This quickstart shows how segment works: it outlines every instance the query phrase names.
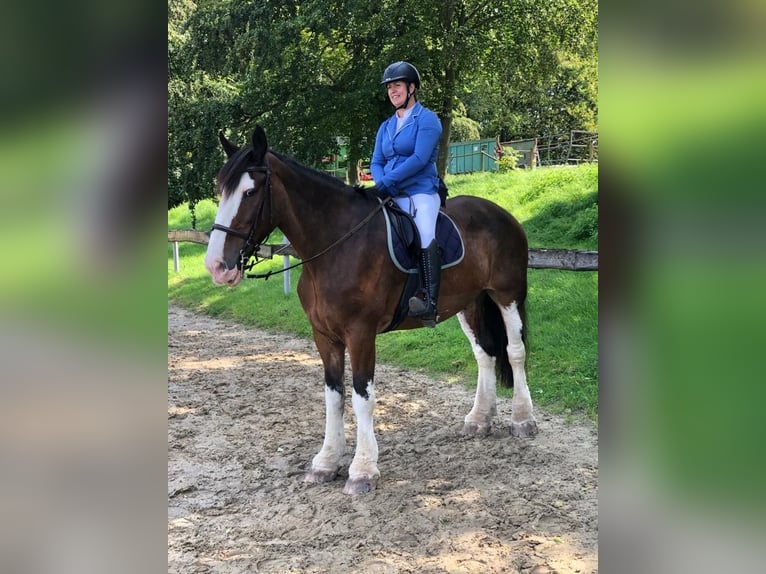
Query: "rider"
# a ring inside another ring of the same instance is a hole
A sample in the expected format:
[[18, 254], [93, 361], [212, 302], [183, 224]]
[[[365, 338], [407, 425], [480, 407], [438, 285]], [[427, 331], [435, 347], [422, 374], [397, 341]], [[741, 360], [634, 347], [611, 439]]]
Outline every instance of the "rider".
[[437, 244], [435, 238], [435, 227], [440, 205], [439, 180], [436, 165], [439, 139], [442, 131], [441, 124], [436, 114], [422, 105], [417, 99], [417, 92], [420, 88], [420, 76], [418, 70], [409, 62], [399, 61], [388, 66], [385, 70], [380, 83], [386, 85], [389, 99], [396, 112], [381, 124], [377, 134], [370, 167], [377, 191], [384, 197], [390, 195], [399, 206], [412, 215], [419, 232], [421, 245], [419, 264], [422, 289], [422, 297], [412, 297], [409, 302], [410, 316], [418, 318], [431, 327], [435, 325], [441, 269]]

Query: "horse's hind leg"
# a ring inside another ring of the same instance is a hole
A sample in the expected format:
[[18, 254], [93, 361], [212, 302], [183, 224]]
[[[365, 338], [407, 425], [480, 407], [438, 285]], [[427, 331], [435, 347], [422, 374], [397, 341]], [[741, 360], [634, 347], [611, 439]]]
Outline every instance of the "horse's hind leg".
[[524, 327], [517, 303], [513, 301], [508, 307], [499, 305], [508, 338], [507, 352], [513, 375], [514, 392], [513, 392], [510, 434], [517, 437], [529, 437], [537, 434], [537, 424], [533, 414], [533, 407], [526, 378], [525, 367], [526, 352], [522, 335]]
[[483, 349], [477, 338], [475, 318], [476, 309], [474, 305], [457, 314], [458, 319], [462, 329], [470, 343], [478, 365], [478, 376], [476, 393], [473, 408], [465, 418], [461, 434], [468, 436], [484, 435], [490, 433], [492, 420], [496, 413], [496, 373], [495, 368], [496, 360]]
[[335, 479], [339, 471], [341, 459], [345, 451], [346, 443], [344, 425], [344, 385], [343, 381], [344, 373], [345, 349], [344, 344], [331, 342], [323, 335], [315, 331], [315, 341], [324, 365], [325, 379], [325, 393], [326, 419], [324, 443], [320, 451], [313, 459], [309, 470], [304, 478], [305, 482], [316, 483], [328, 482]]

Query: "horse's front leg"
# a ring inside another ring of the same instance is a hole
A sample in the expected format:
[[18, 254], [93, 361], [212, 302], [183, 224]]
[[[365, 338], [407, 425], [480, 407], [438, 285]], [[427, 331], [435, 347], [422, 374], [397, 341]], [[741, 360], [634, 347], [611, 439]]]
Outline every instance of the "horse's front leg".
[[371, 336], [353, 337], [349, 342], [349, 351], [352, 367], [353, 387], [352, 404], [357, 424], [357, 435], [355, 455], [349, 468], [349, 477], [343, 489], [344, 494], [358, 494], [370, 492], [376, 488], [380, 474], [377, 466], [378, 456], [378, 447], [374, 432], [373, 418], [375, 405], [374, 375], [375, 357], [375, 332]]
[[344, 454], [346, 445], [344, 426], [344, 374], [345, 346], [341, 343], [331, 342], [323, 335], [315, 331], [314, 336], [317, 348], [324, 365], [326, 418], [324, 443], [318, 454], [313, 458], [310, 469], [304, 478], [305, 482], [316, 483], [328, 482], [335, 479], [339, 471], [341, 458]]

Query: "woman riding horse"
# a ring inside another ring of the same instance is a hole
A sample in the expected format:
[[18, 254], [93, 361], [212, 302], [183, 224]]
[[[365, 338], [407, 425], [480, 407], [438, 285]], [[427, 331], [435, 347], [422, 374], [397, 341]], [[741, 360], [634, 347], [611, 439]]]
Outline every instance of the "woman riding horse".
[[376, 188], [383, 199], [392, 196], [399, 207], [413, 216], [420, 235], [420, 248], [419, 267], [423, 297], [413, 297], [409, 299], [410, 316], [421, 319], [427, 326], [435, 326], [441, 270], [437, 243], [435, 239], [435, 229], [440, 203], [438, 192], [439, 182], [436, 165], [439, 139], [442, 131], [441, 124], [436, 114], [417, 101], [417, 92], [420, 88], [420, 76], [418, 70], [408, 62], [399, 61], [387, 66], [380, 83], [386, 85], [389, 100], [395, 109], [395, 114], [383, 122], [378, 131], [370, 167]]

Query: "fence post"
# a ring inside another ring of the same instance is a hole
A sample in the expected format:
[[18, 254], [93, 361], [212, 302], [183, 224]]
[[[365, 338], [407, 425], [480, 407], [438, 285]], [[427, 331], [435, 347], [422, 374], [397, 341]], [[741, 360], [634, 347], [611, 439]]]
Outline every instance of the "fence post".
[[[283, 274], [283, 289], [285, 295], [289, 295], [291, 288], [291, 280], [289, 271], [285, 271]], [[283, 255], [283, 269], [287, 269], [290, 264], [290, 259], [289, 255]], [[289, 245], [287, 239], [285, 239], [283, 245]]]
[[174, 272], [178, 272], [179, 270], [179, 249], [178, 242], [174, 240], [173, 245], [173, 264]]

